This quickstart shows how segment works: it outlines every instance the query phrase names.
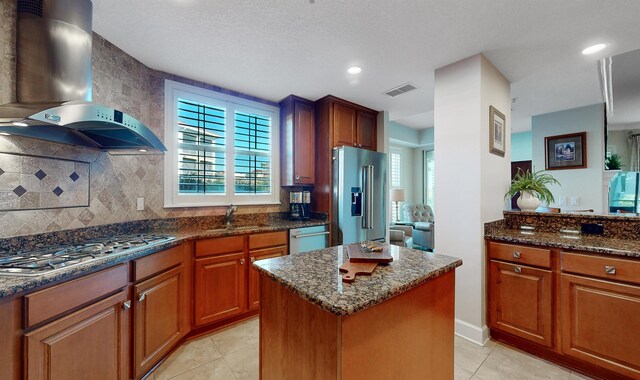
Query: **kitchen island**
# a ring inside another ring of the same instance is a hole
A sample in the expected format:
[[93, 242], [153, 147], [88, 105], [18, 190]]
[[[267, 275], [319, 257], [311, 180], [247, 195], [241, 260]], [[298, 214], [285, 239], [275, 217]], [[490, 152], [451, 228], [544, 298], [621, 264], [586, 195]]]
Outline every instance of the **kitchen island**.
[[357, 277], [353, 284], [343, 283], [339, 271], [339, 266], [349, 259], [347, 246], [340, 246], [294, 255], [258, 261], [253, 265], [261, 274], [260, 363], [260, 375], [262, 379], [421, 379], [427, 377], [437, 379], [452, 379], [454, 368], [454, 310], [455, 268], [463, 264], [457, 258], [393, 246], [385, 246], [395, 259], [388, 265], [379, 265], [371, 276]]

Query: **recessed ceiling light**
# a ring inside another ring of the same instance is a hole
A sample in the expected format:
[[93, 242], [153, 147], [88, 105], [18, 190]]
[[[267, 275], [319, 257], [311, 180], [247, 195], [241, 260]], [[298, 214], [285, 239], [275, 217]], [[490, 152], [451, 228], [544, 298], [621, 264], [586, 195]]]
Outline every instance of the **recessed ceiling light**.
[[583, 50], [582, 49], [582, 54], [585, 55], [590, 55], [598, 52], [602, 50], [607, 47], [607, 44], [603, 43], [601, 43], [599, 44], [593, 45], [588, 47]]
[[28, 124], [22, 121], [15, 121], [11, 123], [14, 125], [20, 127], [28, 127]]
[[353, 67], [349, 67], [347, 71], [348, 71], [349, 74], [358, 74], [362, 71], [361, 67], [355, 66], [351, 66]]
[[0, 135], [5, 136], [10, 136], [10, 134], [5, 132], [0, 132]]

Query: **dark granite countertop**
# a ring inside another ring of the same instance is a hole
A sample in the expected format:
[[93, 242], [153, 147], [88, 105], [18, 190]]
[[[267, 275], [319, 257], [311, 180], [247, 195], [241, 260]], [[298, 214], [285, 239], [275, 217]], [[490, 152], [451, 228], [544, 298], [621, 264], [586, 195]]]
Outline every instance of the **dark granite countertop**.
[[[104, 257], [73, 267], [48, 274], [30, 277], [24, 276], [0, 276], [0, 298], [29, 290], [34, 290], [45, 285], [67, 279], [71, 279], [124, 262], [158, 252], [180, 244], [189, 240], [230, 236], [285, 230], [328, 224], [325, 220], [291, 221], [283, 219], [276, 221], [270, 221], [270, 225], [261, 225], [249, 228], [215, 229], [201, 229], [195, 228], [187, 230], [159, 229], [153, 231], [175, 236], [175, 240], [153, 246], [149, 248], [130, 253], [126, 252]], [[136, 231], [129, 231], [130, 234]]]
[[525, 244], [539, 246], [554, 247], [569, 250], [576, 250], [598, 254], [605, 254], [630, 257], [635, 258], [640, 258], [640, 240], [635, 240], [603, 237], [596, 235], [570, 234], [559, 232], [537, 231], [522, 231], [518, 229], [500, 228], [492, 228], [485, 232], [485, 238], [497, 241]]
[[343, 316], [352, 314], [380, 303], [394, 296], [402, 293], [423, 283], [429, 279], [437, 277], [454, 269], [463, 264], [460, 259], [453, 257], [389, 245], [387, 245], [394, 259], [389, 265], [379, 265], [371, 276], [358, 276], [353, 283], [343, 283], [339, 271], [339, 266], [349, 259], [346, 246], [333, 247], [294, 255], [262, 260], [253, 264], [256, 269], [290, 289], [303, 298], [334, 314]]

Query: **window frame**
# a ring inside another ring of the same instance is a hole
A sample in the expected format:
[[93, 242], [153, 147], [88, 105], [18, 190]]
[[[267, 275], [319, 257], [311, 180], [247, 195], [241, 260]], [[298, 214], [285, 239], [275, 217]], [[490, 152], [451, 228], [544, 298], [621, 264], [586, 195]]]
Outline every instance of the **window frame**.
[[[389, 183], [390, 189], [403, 188], [402, 183], [402, 163], [403, 157], [401, 148], [394, 146], [389, 146], [389, 166], [388, 170], [389, 176]], [[393, 183], [393, 155], [397, 155], [399, 157], [398, 162], [398, 171], [397, 175], [398, 179], [398, 184], [396, 187]], [[392, 222], [396, 221], [395, 208], [395, 202], [389, 199], [390, 205], [390, 211], [389, 215]], [[401, 213], [400, 207], [398, 207], [398, 212]], [[398, 203], [404, 203], [403, 201]], [[398, 214], [398, 219], [400, 219], [399, 216]]]
[[[275, 205], [280, 204], [279, 163], [279, 107], [219, 92], [165, 79], [165, 105], [164, 138], [167, 151], [164, 158], [164, 208], [185, 207], [221, 206], [232, 204], [241, 205]], [[177, 105], [180, 98], [213, 106], [223, 106], [225, 111], [225, 194], [179, 194], [178, 163], [178, 118]], [[235, 112], [257, 113], [271, 118], [271, 182], [271, 194], [242, 193], [235, 194]]]

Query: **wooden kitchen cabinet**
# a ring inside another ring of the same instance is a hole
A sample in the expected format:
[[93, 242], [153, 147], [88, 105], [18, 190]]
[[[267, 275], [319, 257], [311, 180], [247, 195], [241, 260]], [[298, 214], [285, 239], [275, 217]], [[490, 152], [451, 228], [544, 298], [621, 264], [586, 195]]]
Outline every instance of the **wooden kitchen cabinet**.
[[129, 379], [129, 314], [129, 309], [124, 306], [128, 299], [128, 290], [123, 290], [111, 296], [48, 324], [26, 334], [24, 340], [25, 364], [25, 378], [30, 380], [41, 379], [75, 379], [83, 377], [94, 379]]
[[334, 102], [333, 105], [332, 117], [333, 141], [333, 147], [346, 146], [356, 146], [357, 136], [357, 110], [347, 105], [340, 102]]
[[185, 267], [181, 265], [168, 271], [153, 277], [134, 286], [135, 307], [134, 312], [134, 342], [135, 378], [139, 379], [144, 375], [181, 340], [188, 330], [189, 321], [184, 309], [185, 305], [184, 298], [187, 294], [185, 290]]
[[295, 186], [314, 185], [315, 181], [315, 114], [313, 102], [291, 95], [280, 102], [281, 113], [280, 117], [281, 129], [280, 141], [281, 153], [281, 186]]
[[195, 260], [195, 325], [200, 326], [240, 314], [247, 310], [246, 269], [245, 251], [212, 256]]
[[548, 347], [553, 347], [553, 277], [551, 271], [520, 265], [491, 260], [489, 264], [489, 281], [488, 285], [489, 301], [488, 309], [489, 317], [489, 326], [491, 327]]
[[376, 126], [377, 120], [377, 115], [371, 112], [357, 111], [357, 137], [356, 141], [359, 148], [367, 149], [375, 151], [377, 146], [377, 131]]
[[[636, 379], [640, 378], [640, 317], [640, 286], [632, 285], [568, 274], [561, 274], [561, 296], [562, 352], [566, 355], [603, 367]], [[640, 277], [637, 273], [636, 278]]]
[[[249, 269], [248, 284], [248, 306], [250, 310], [254, 310], [260, 308], [260, 276], [258, 271], [251, 266]], [[251, 264], [259, 260], [288, 255], [288, 245], [251, 251], [249, 253]]]

